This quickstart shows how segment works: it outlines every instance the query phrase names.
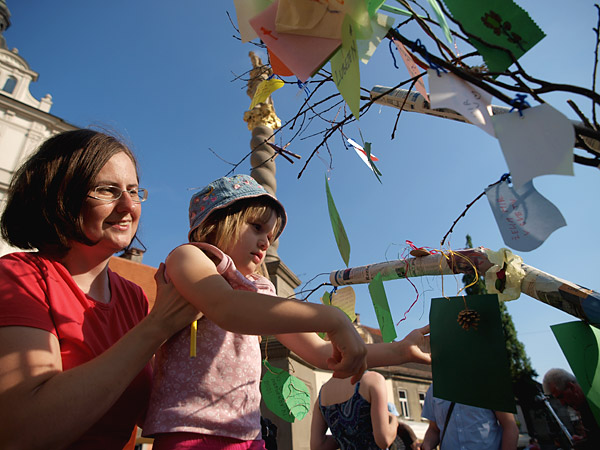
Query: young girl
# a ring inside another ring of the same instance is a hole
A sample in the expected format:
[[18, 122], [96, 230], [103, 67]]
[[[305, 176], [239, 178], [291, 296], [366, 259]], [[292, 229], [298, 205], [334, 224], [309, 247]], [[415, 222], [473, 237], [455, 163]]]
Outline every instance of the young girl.
[[[283, 206], [253, 179], [246, 175], [219, 178], [193, 196], [190, 202], [189, 215], [190, 222], [189, 243], [176, 248], [167, 256], [165, 272], [181, 295], [205, 315], [197, 324], [197, 356], [190, 359], [190, 332], [188, 327], [169, 340], [157, 353], [152, 396], [143, 434], [155, 437], [154, 450], [199, 448], [208, 449], [264, 449], [260, 425], [260, 392], [261, 358], [258, 335], [275, 335], [279, 341], [308, 362], [318, 367], [335, 371], [333, 376], [360, 378], [366, 367], [366, 347], [346, 315], [337, 308], [275, 297], [274, 285], [260, 273], [267, 249], [281, 233], [287, 220]], [[410, 360], [427, 362], [428, 356], [419, 351], [414, 343], [424, 337], [420, 331], [399, 347], [387, 347], [368, 356], [370, 365]], [[313, 331], [326, 331], [331, 342], [322, 341]]]

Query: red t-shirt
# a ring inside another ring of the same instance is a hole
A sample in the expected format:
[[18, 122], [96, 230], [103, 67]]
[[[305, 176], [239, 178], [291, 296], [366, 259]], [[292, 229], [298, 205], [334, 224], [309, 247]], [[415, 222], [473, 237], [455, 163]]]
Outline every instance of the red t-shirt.
[[[59, 340], [63, 370], [67, 370], [93, 359], [116, 342], [149, 313], [146, 295], [140, 287], [108, 270], [111, 289], [111, 301], [107, 304], [96, 302], [81, 291], [63, 265], [34, 253], [13, 253], [0, 258], [0, 326], [24, 326], [42, 329], [54, 334]], [[134, 426], [142, 417], [146, 410], [151, 384], [151, 368], [149, 363], [133, 381], [111, 409], [74, 444], [69, 449], [121, 449], [129, 439]]]

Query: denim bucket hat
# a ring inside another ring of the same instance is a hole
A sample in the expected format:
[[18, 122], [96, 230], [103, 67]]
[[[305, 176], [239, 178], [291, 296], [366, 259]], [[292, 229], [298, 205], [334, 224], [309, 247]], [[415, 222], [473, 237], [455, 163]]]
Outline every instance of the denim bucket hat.
[[271, 199], [275, 210], [279, 210], [279, 214], [281, 217], [281, 226], [278, 234], [275, 239], [279, 237], [285, 226], [287, 221], [287, 216], [283, 205], [272, 195], [265, 190], [258, 182], [248, 175], [242, 174], [226, 177], [222, 177], [210, 183], [200, 191], [194, 194], [190, 200], [189, 211], [190, 230], [188, 234], [188, 239], [192, 232], [202, 224], [210, 214], [216, 210], [224, 208], [239, 200], [249, 198], [255, 198], [263, 196], [267, 197]]

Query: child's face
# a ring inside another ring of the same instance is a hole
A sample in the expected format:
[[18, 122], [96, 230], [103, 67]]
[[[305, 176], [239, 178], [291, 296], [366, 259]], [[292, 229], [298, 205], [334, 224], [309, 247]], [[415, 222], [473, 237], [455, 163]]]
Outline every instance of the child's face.
[[241, 225], [239, 232], [239, 238], [228, 253], [233, 260], [238, 270], [245, 276], [255, 273], [258, 266], [263, 262], [268, 248], [274, 236], [277, 219], [275, 212], [271, 212], [269, 220], [265, 223], [249, 220]]

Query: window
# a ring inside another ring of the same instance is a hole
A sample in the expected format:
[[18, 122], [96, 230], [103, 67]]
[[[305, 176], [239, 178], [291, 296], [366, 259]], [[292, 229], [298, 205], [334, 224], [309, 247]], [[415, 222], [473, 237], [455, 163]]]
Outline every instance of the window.
[[408, 401], [407, 395], [407, 391], [403, 390], [398, 390], [398, 395], [400, 406], [400, 416], [404, 418], [410, 418]]
[[426, 393], [424, 392], [419, 392], [419, 403], [421, 407], [421, 413], [423, 409], [424, 408], [424, 404]]
[[16, 86], [17, 80], [14, 76], [9, 76], [6, 81], [2, 90], [8, 93], [13, 93]]

